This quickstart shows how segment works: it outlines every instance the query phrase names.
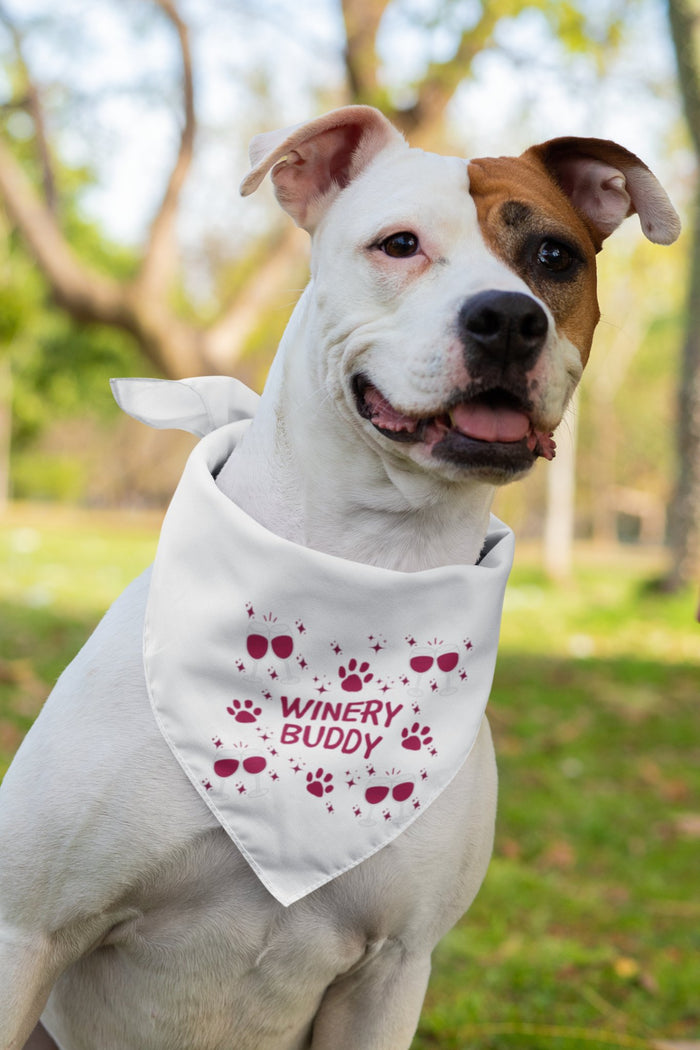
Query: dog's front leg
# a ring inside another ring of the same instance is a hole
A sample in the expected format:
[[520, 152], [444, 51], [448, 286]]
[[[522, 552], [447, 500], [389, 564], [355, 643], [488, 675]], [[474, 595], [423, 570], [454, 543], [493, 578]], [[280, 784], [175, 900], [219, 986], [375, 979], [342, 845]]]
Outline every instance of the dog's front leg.
[[2, 923], [0, 927], [0, 1050], [22, 1050], [35, 1028], [61, 967], [58, 962], [56, 951], [46, 938], [25, 934]]
[[386, 942], [374, 957], [335, 982], [326, 992], [314, 1024], [311, 1050], [408, 1050], [416, 1029], [430, 974], [430, 956], [423, 953], [419, 955], [411, 954], [399, 940], [393, 939]]

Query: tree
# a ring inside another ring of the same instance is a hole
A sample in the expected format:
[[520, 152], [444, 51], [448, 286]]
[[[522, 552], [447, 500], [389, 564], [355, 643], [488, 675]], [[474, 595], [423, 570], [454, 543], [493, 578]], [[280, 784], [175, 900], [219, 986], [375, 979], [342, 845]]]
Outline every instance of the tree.
[[[78, 321], [109, 325], [129, 332], [156, 370], [170, 377], [201, 373], [231, 372], [260, 311], [270, 299], [295, 260], [295, 232], [286, 226], [257, 268], [228, 303], [220, 303], [214, 319], [204, 325], [174, 306], [172, 297], [178, 276], [176, 225], [183, 187], [193, 162], [196, 125], [194, 62], [189, 30], [175, 0], [142, 0], [166, 21], [178, 40], [182, 122], [179, 147], [134, 274], [120, 281], [101, 272], [77, 255], [62, 225], [48, 137], [43, 116], [41, 93], [27, 61], [22, 33], [0, 6], [0, 17], [12, 35], [19, 76], [11, 107], [24, 109], [34, 123], [35, 165], [41, 175], [33, 180], [8, 143], [0, 138], [0, 198], [41, 270], [57, 303]], [[519, 0], [483, 0], [469, 17], [455, 0], [436, 0], [433, 10], [422, 14], [403, 0], [342, 0], [344, 40], [341, 102], [362, 102], [377, 105], [419, 145], [438, 139], [449, 104], [461, 82], [469, 76], [474, 56], [495, 44], [499, 24], [526, 11], [539, 10], [553, 31], [575, 49], [586, 39], [586, 16], [573, 4], [547, 0], [527, 4]], [[387, 13], [420, 23], [428, 43], [424, 71], [414, 85], [404, 84], [400, 102], [383, 84], [378, 39]], [[448, 58], [430, 56], [432, 36], [450, 31], [452, 44]]]
[[[693, 208], [692, 244], [688, 285], [685, 332], [678, 399], [678, 472], [675, 493], [669, 508], [669, 536], [672, 555], [672, 567], [664, 585], [672, 591], [697, 577], [700, 566], [700, 180], [696, 180]], [[677, 60], [678, 76], [686, 119], [694, 151], [700, 165], [700, 3], [696, 0], [669, 0], [668, 8], [671, 31]]]

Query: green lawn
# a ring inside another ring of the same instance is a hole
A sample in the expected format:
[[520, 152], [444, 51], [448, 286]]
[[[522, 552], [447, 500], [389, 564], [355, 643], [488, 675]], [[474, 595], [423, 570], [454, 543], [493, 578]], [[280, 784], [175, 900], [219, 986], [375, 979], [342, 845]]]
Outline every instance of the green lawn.
[[[485, 884], [471, 911], [435, 952], [434, 972], [414, 1050], [557, 1050], [684, 1045], [700, 1039], [700, 738], [697, 713], [700, 696], [700, 626], [694, 620], [696, 594], [665, 599], [646, 586], [661, 564], [653, 557], [622, 549], [602, 555], [581, 549], [573, 581], [557, 588], [543, 579], [534, 551], [519, 552], [507, 598], [499, 663], [490, 709], [499, 759], [501, 786], [496, 852]], [[4, 770], [57, 674], [83, 641], [109, 602], [152, 559], [158, 522], [19, 507], [0, 520], [0, 773]]]

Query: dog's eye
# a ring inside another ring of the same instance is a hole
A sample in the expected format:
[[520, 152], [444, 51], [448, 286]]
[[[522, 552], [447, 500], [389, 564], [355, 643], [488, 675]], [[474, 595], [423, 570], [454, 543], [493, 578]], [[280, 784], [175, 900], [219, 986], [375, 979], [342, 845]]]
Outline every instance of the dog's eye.
[[406, 258], [416, 254], [419, 248], [419, 241], [416, 235], [408, 231], [402, 231], [391, 235], [383, 240], [379, 245], [380, 249], [386, 254], [393, 258]]
[[572, 269], [577, 260], [572, 251], [563, 243], [550, 239], [545, 239], [540, 244], [536, 254], [537, 262], [551, 272], [557, 274], [563, 274]]

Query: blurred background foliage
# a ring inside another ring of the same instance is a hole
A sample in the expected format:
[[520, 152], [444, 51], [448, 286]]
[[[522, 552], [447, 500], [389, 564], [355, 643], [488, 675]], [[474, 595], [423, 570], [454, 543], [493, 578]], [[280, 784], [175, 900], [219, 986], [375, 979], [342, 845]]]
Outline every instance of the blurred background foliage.
[[[273, 206], [269, 189], [243, 204], [235, 198], [249, 136], [262, 128], [294, 122], [330, 106], [356, 101], [379, 105], [416, 144], [462, 153], [516, 152], [532, 142], [565, 132], [616, 138], [648, 160], [685, 214], [692, 212], [696, 160], [683, 117], [666, 6], [661, 0], [596, 0], [592, 3], [449, 0], [317, 0], [302, 10], [281, 0], [263, 3], [159, 0], [70, 0], [59, 9], [44, 0], [3, 0], [0, 9], [0, 467], [0, 497], [78, 502], [87, 506], [162, 505], [176, 481], [186, 445], [179, 436], [152, 438], [118, 416], [106, 386], [111, 374], [168, 375], [230, 371], [259, 388], [307, 271], [305, 240]], [[634, 219], [606, 247], [601, 259], [602, 322], [576, 410], [575, 534], [584, 538], [664, 543], [680, 469], [676, 441], [690, 232], [670, 250], [644, 243]], [[528, 483], [503, 492], [498, 508], [525, 537], [541, 534], [547, 511], [545, 472], [538, 469]], [[693, 539], [682, 582], [694, 574], [698, 539]], [[697, 514], [685, 531], [696, 537]], [[161, 469], [149, 469], [156, 453]]]

